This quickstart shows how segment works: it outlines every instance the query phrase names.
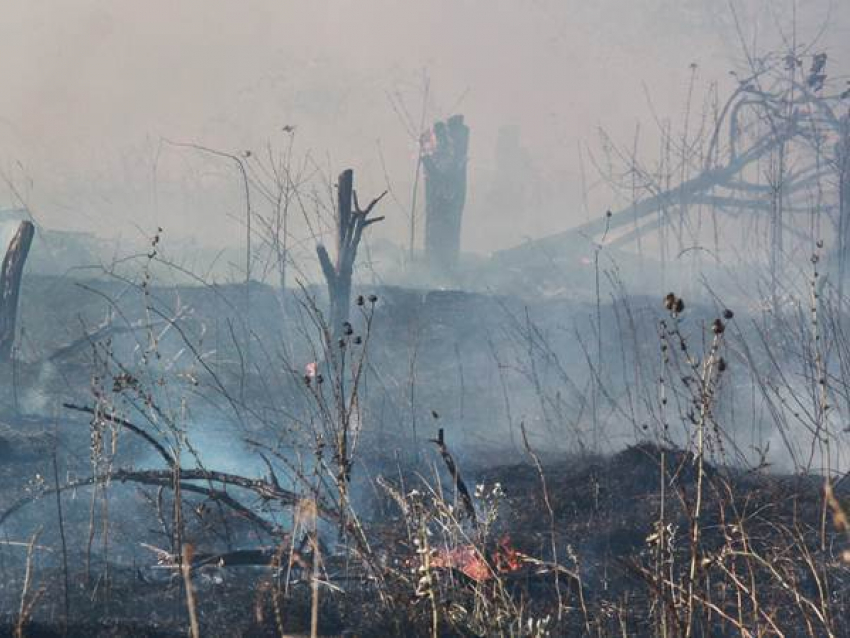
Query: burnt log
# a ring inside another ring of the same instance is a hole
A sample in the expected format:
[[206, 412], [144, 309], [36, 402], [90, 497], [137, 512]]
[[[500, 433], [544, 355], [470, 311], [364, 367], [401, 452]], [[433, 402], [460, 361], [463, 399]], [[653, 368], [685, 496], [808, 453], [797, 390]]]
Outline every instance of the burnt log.
[[443, 122], [437, 122], [426, 135], [430, 137], [430, 143], [422, 146], [428, 149], [422, 156], [425, 178], [426, 217], [425, 226], [425, 248], [426, 260], [433, 273], [451, 274], [455, 271], [459, 260], [462, 220], [467, 188], [467, 160], [470, 133], [462, 115], [456, 115]]
[[0, 361], [8, 361], [11, 357], [16, 335], [16, 329], [20, 290], [24, 267], [35, 232], [34, 225], [28, 221], [22, 221], [8, 247], [0, 273]]

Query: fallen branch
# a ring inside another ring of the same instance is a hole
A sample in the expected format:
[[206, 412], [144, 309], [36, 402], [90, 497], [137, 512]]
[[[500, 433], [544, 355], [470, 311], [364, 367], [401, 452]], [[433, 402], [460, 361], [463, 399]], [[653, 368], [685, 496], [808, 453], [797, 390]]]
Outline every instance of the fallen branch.
[[96, 410], [87, 406], [80, 406], [69, 403], [63, 403], [63, 408], [80, 412], [86, 413], [121, 426], [136, 435], [142, 438], [152, 446], [154, 447], [169, 467], [173, 468], [175, 464], [173, 457], [162, 444], [157, 441], [153, 436], [134, 424], [126, 420]]
[[140, 330], [160, 327], [165, 322], [159, 322], [152, 324], [146, 324], [140, 321], [127, 326], [116, 325], [110, 321], [105, 321], [93, 331], [85, 334], [81, 337], [65, 345], [58, 348], [45, 359], [50, 362], [54, 362], [70, 356], [90, 346], [95, 342], [102, 341], [108, 338], [124, 334], [136, 332]]
[[[273, 500], [288, 506], [296, 505], [298, 498], [294, 493], [273, 486], [265, 481], [250, 479], [236, 475], [199, 469], [181, 469], [178, 474], [180, 490], [202, 495], [217, 501], [233, 510], [260, 527], [271, 535], [278, 535], [281, 529], [239, 502], [222, 489], [198, 485], [189, 481], [210, 481], [224, 485], [232, 485], [255, 493], [265, 500]], [[74, 481], [59, 487], [59, 491], [103, 484], [114, 481], [174, 488], [174, 469], [135, 471], [119, 469], [108, 473]], [[7, 508], [0, 516], [0, 526], [20, 509], [42, 497], [56, 493], [56, 488], [48, 488], [38, 493], [24, 496]], [[337, 518], [334, 514], [326, 509], [319, 509], [319, 513], [327, 518]]]
[[[225, 552], [194, 552], [191, 558], [190, 569], [197, 569], [209, 566], [213, 566], [221, 568], [243, 566], [274, 567], [282, 563], [279, 548], [270, 547], [268, 548], [242, 549]], [[157, 555], [157, 565], [164, 567], [179, 567], [181, 563], [180, 557], [166, 550], [147, 544], [140, 544]], [[302, 542], [302, 549], [292, 549], [292, 563], [307, 571], [311, 568], [311, 559], [302, 552], [303, 546]]]

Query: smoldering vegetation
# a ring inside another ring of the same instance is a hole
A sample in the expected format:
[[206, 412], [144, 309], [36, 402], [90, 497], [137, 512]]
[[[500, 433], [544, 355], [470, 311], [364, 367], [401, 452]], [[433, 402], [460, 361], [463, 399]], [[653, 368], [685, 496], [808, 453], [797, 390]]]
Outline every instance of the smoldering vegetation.
[[[359, 170], [319, 163], [287, 126], [282, 142], [257, 150], [229, 150], [169, 141], [162, 145], [190, 162], [202, 158], [234, 178], [239, 236], [214, 252], [153, 227], [136, 245], [44, 227], [26, 206], [4, 212], [0, 225], [6, 250], [0, 280], [0, 614], [2, 633], [17, 636], [722, 636], [844, 636], [850, 604], [849, 319], [846, 288], [850, 235], [850, 91], [842, 65], [801, 34], [772, 52], [741, 45], [745, 59], [727, 93], [712, 83], [701, 96], [693, 67], [681, 127], [656, 119], [658, 154], [638, 154], [638, 136], [623, 143], [604, 133], [599, 148], [587, 148], [587, 172], [606, 189], [609, 204], [570, 231], [528, 240], [486, 256], [465, 252], [470, 165], [474, 160], [476, 122], [460, 114], [420, 121], [394, 101], [414, 136], [413, 187], [403, 194], [383, 166], [384, 189], [361, 188]], [[517, 194], [526, 179], [515, 129], [499, 135], [507, 171], [491, 202], [493, 215], [513, 215], [528, 199]], [[406, 214], [410, 225], [396, 242], [374, 236], [388, 216]]]

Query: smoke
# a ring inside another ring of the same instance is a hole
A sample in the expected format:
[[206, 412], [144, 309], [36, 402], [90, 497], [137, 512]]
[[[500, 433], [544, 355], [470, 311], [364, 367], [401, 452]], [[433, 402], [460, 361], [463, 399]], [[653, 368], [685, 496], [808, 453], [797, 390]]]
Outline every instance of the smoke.
[[[574, 1], [486, 2], [434, 0], [398, 3], [389, 0], [296, 2], [260, 1], [245, 5], [214, 1], [120, 3], [86, 0], [77, 3], [15, 2], [6, 6], [0, 53], [4, 89], [0, 95], [0, 165], [12, 187], [4, 195], [6, 205], [27, 204], [45, 226], [134, 236], [162, 225], [174, 237], [193, 236], [208, 244], [229, 244], [240, 235], [240, 190], [237, 174], [225, 163], [162, 144], [163, 139], [191, 141], [231, 152], [287, 144], [286, 126], [295, 126], [298, 154], [311, 154], [327, 182], [343, 167], [354, 166], [363, 192], [381, 192], [389, 181], [396, 197], [375, 237], [405, 242], [416, 151], [415, 133], [402, 120], [419, 123], [427, 75], [426, 122], [462, 111], [472, 127], [469, 199], [463, 240], [466, 250], [487, 252], [568, 227], [613, 206], [611, 192], [598, 183], [590, 151], [599, 151], [598, 127], [624, 143], [634, 138], [637, 121], [643, 123], [639, 153], [654, 156], [659, 144], [657, 120], [682, 121], [692, 63], [697, 65], [698, 96], [716, 81], [721, 95], [735, 82], [727, 73], [744, 61], [737, 26], [748, 46], [770, 47], [789, 37], [795, 20], [800, 39], [812, 41], [825, 20], [830, 25], [817, 44], [837, 61], [848, 59], [846, 5], [828, 0], [797, 2], [795, 15], [782, 3], [742, 0], [721, 6], [707, 0]], [[508, 131], [523, 166], [506, 165], [500, 157]], [[524, 193], [510, 187], [526, 181]]]

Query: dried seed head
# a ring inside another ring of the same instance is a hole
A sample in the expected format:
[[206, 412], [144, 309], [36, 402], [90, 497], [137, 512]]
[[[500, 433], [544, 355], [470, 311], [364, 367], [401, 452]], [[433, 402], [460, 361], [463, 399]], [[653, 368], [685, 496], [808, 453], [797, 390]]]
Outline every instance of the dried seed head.
[[731, 320], [734, 316], [734, 314], [732, 310], [727, 308], [723, 312], [723, 318], [727, 320]]
[[365, 301], [363, 295], [358, 295], [356, 299], [356, 305], [361, 306], [363, 306]]
[[359, 336], [354, 337], [354, 341], [353, 339], [354, 344], [358, 345], [362, 344], [363, 340], [361, 336], [357, 335]]
[[378, 297], [374, 294], [370, 294], [368, 297], [368, 301], [373, 304], [378, 300]]
[[721, 319], [717, 318], [712, 324], [712, 329], [714, 334], [718, 335], [722, 334], [725, 330], [725, 326]]
[[353, 330], [352, 325], [347, 321], [343, 323], [343, 333], [349, 337], [352, 333], [353, 335]]
[[685, 305], [682, 299], [677, 297], [674, 293], [670, 292], [665, 296], [664, 301], [664, 305], [667, 310], [676, 314], [681, 313], [684, 309]]

